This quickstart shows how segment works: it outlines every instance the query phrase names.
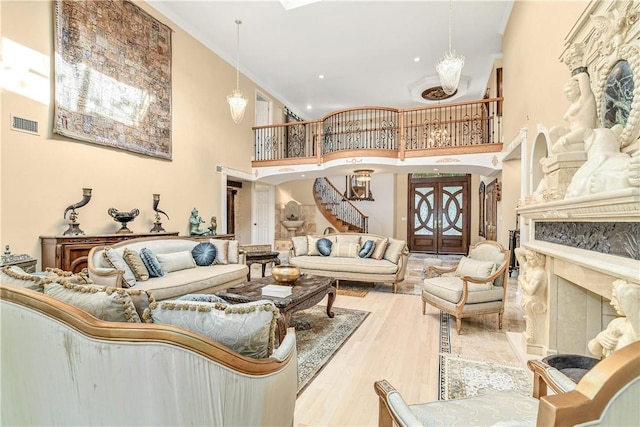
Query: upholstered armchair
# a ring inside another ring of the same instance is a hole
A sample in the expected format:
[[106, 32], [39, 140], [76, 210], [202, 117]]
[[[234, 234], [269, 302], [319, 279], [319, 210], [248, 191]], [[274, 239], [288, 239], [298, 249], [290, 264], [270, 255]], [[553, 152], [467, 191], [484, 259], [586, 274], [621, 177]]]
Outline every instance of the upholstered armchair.
[[428, 303], [456, 318], [456, 331], [460, 335], [462, 318], [494, 313], [498, 313], [498, 323], [501, 330], [503, 322], [504, 304], [506, 297], [510, 252], [495, 241], [482, 241], [469, 248], [468, 256], [463, 256], [458, 265], [451, 267], [428, 266], [428, 276], [422, 283], [422, 313], [426, 314], [426, 304]]
[[474, 397], [408, 405], [397, 390], [385, 380], [375, 382], [374, 388], [379, 398], [379, 427], [430, 426], [530, 425], [546, 426], [587, 425], [616, 426], [637, 425], [640, 415], [640, 342], [636, 342], [616, 351], [607, 358], [601, 361], [585, 374], [572, 391], [538, 398], [518, 395], [512, 392], [497, 392]]

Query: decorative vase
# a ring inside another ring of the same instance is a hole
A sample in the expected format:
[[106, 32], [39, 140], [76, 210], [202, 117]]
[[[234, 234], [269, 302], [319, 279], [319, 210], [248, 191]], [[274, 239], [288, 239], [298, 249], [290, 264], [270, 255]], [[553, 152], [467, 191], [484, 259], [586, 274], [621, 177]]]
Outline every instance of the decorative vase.
[[294, 283], [300, 276], [300, 270], [298, 267], [289, 265], [281, 265], [277, 266], [274, 266], [271, 271], [271, 275], [278, 284], [285, 285], [290, 285]]

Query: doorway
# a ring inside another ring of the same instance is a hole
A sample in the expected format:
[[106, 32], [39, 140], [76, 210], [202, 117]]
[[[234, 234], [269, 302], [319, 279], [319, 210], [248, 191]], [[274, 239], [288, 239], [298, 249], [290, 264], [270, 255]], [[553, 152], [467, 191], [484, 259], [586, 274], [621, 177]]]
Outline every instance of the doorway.
[[469, 243], [470, 227], [470, 217], [469, 190], [471, 179], [470, 175], [417, 178], [409, 174], [409, 187], [408, 196], [409, 217], [407, 234], [409, 251], [424, 252], [439, 254], [452, 254], [467, 253]]
[[497, 241], [497, 203], [501, 198], [501, 187], [499, 182], [496, 179], [486, 186], [486, 204], [485, 208], [486, 212], [486, 222], [485, 239]]

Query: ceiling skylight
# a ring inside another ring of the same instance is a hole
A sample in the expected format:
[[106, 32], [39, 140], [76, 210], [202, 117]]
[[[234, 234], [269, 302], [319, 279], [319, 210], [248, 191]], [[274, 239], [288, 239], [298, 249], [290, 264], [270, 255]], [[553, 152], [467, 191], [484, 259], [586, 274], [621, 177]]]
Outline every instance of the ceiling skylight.
[[305, 6], [319, 1], [321, 0], [280, 0], [280, 2], [284, 8], [285, 10], [289, 10], [300, 7]]

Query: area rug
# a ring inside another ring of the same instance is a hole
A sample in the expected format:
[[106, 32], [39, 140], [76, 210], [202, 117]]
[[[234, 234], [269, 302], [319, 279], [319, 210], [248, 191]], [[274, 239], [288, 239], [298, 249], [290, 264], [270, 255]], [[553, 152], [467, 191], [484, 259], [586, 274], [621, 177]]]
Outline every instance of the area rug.
[[439, 399], [444, 400], [476, 396], [498, 391], [510, 391], [527, 396], [531, 395], [532, 385], [531, 374], [526, 370], [519, 367], [463, 358], [457, 355], [450, 354], [451, 346], [451, 341], [449, 322], [449, 315], [441, 312], [440, 317], [440, 339], [439, 382]]
[[[393, 293], [393, 285], [388, 283], [355, 282], [347, 281], [340, 281], [338, 289], [338, 295], [343, 295], [359, 297], [365, 297], [370, 291], [386, 293]], [[406, 278], [404, 281], [399, 283], [397, 293], [402, 294], [419, 295], [421, 288], [417, 281]]]
[[336, 307], [331, 308], [335, 315], [334, 318], [329, 318], [326, 313], [326, 306], [318, 305], [292, 315], [291, 325], [296, 327], [296, 332], [298, 360], [298, 394], [300, 394], [304, 389], [329, 361], [363, 322], [370, 313], [366, 311], [355, 310]]

